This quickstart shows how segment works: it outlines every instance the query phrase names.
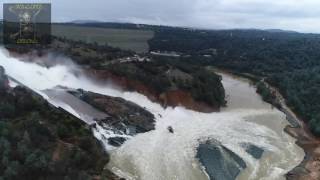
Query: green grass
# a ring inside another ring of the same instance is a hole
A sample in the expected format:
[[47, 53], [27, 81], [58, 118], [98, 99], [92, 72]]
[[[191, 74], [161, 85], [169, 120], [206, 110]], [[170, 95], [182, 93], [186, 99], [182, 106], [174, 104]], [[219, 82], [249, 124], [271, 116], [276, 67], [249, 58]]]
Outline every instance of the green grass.
[[120, 29], [105, 28], [87, 27], [83, 27], [68, 25], [52, 25], [52, 34], [59, 37], [65, 37], [74, 40], [81, 40], [90, 43], [96, 42], [99, 44], [103, 45], [107, 43], [111, 46], [118, 47], [122, 49], [128, 50], [132, 50], [140, 53], [149, 51], [148, 40], [154, 37], [154, 31], [144, 30]]

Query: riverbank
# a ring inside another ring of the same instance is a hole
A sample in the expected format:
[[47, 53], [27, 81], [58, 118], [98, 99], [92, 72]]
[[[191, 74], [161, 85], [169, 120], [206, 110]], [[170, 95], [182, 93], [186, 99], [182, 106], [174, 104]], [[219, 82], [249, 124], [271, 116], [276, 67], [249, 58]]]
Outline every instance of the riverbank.
[[276, 99], [276, 103], [280, 105], [278, 109], [287, 115], [287, 119], [290, 124], [283, 130], [293, 137], [297, 139], [296, 144], [304, 150], [305, 154], [304, 160], [296, 167], [286, 174], [286, 178], [289, 180], [306, 180], [304, 179], [312, 180], [316, 180], [320, 179], [320, 143], [319, 139], [314, 136], [310, 131], [308, 127], [305, 122], [296, 115], [286, 104], [285, 98], [281, 94], [278, 89], [272, 86], [265, 82], [263, 82], [271, 92], [275, 95]]
[[303, 120], [298, 117], [286, 104], [285, 99], [281, 94], [277, 88], [273, 87], [267, 83], [264, 82], [269, 90], [275, 95], [277, 103], [280, 105], [278, 109], [287, 115], [287, 119], [290, 124], [283, 130], [287, 133], [296, 139], [297, 139], [296, 144], [304, 150], [305, 154], [304, 160], [296, 167], [286, 174], [286, 178], [289, 180], [306, 180], [304, 179], [312, 180], [316, 180], [320, 179], [320, 143], [319, 139], [314, 136], [310, 131], [308, 127]]
[[[305, 154], [303, 161], [297, 166], [286, 174], [286, 180], [304, 180], [306, 179], [311, 180], [316, 180], [320, 179], [320, 143], [319, 139], [314, 136], [310, 131], [304, 121], [297, 116], [296, 113], [291, 110], [287, 105], [284, 98], [281, 94], [278, 89], [272, 86], [266, 82], [262, 81], [274, 96], [275, 100], [274, 104], [277, 104], [276, 108], [285, 114], [287, 119], [290, 124], [285, 127], [284, 131], [291, 136], [296, 139], [296, 144], [304, 150]], [[259, 81], [259, 78], [251, 74], [246, 74], [234, 73], [230, 71], [223, 69], [219, 69], [213, 68], [217, 72], [221, 72], [229, 74], [238, 76], [249, 80], [254, 83]]]

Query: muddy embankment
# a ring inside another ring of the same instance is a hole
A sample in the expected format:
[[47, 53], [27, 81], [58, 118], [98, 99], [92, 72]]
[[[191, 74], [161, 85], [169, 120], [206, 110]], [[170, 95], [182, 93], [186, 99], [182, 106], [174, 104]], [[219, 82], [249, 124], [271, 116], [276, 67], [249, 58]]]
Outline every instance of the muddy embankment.
[[141, 82], [134, 80], [126, 79], [128, 78], [115, 75], [108, 71], [104, 70], [98, 70], [86, 69], [86, 72], [89, 77], [95, 78], [101, 80], [105, 80], [117, 86], [126, 91], [135, 91], [142, 94], [146, 96], [153, 102], [159, 103], [164, 107], [171, 107], [182, 106], [188, 109], [206, 113], [215, 112], [219, 111], [220, 109], [218, 106], [214, 107], [202, 102], [197, 101], [192, 97], [191, 93], [186, 91], [177, 89], [178, 90], [169, 90], [163, 93], [159, 93], [155, 90], [153, 88], [149, 87]]

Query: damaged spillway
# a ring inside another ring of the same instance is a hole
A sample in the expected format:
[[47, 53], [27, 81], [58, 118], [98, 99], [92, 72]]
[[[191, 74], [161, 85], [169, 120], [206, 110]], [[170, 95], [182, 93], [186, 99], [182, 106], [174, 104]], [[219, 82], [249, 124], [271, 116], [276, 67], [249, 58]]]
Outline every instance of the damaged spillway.
[[[50, 68], [46, 68], [36, 64], [23, 62], [7, 56], [5, 52], [0, 53], [0, 65], [4, 67], [9, 75], [33, 90], [39, 92], [50, 101], [49, 96], [45, 91], [59, 87], [73, 88], [113, 97], [118, 97], [131, 102], [152, 113], [155, 119], [154, 130], [148, 131], [131, 136], [127, 130], [121, 130], [122, 134], [109, 130], [109, 125], [105, 127], [98, 123], [94, 134], [103, 141], [102, 135], [111, 137], [122, 136], [127, 139], [122, 146], [111, 151], [111, 161], [107, 166], [115, 173], [128, 179], [157, 180], [175, 179], [194, 180], [206, 180], [210, 177], [219, 177], [243, 179], [284, 179], [283, 175], [298, 164], [303, 158], [303, 151], [295, 144], [295, 140], [284, 133], [283, 128], [289, 123], [285, 120], [285, 115], [262, 101], [260, 97], [255, 93], [255, 88], [250, 86], [248, 82], [222, 73], [223, 82], [228, 98], [228, 107], [217, 113], [201, 113], [180, 107], [164, 109], [161, 105], [152, 102], [146, 97], [136, 92], [124, 92], [108, 84], [98, 84], [80, 73], [74, 74], [72, 66], [58, 65]], [[52, 98], [60, 102], [59, 106], [81, 117], [81, 108], [76, 108], [71, 104], [65, 107], [67, 103], [60, 98]], [[216, 158], [221, 162], [229, 161], [229, 166], [222, 166], [223, 170], [217, 168], [212, 160]], [[216, 142], [207, 148], [202, 145], [208, 142]], [[227, 172], [234, 172], [232, 177], [226, 176]], [[95, 108], [102, 112], [103, 109]], [[226, 172], [222, 174], [218, 172]]]

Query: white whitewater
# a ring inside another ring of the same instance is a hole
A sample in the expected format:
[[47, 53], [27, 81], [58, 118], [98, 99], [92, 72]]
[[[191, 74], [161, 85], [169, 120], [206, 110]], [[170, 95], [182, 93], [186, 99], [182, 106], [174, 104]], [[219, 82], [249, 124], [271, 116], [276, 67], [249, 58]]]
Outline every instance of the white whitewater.
[[[2, 50], [0, 54], [0, 66], [5, 67], [7, 74], [38, 92], [60, 85], [72, 88], [81, 88], [85, 90], [122, 98], [134, 102], [152, 112], [156, 118], [156, 130], [133, 137], [120, 147], [111, 152], [111, 161], [108, 167], [116, 173], [130, 179], [153, 180], [172, 180], [176, 179], [187, 180], [197, 180], [208, 179], [207, 175], [203, 172], [196, 157], [196, 148], [199, 144], [199, 140], [205, 140], [209, 138], [213, 138], [219, 141], [226, 147], [234, 152], [246, 162], [248, 167], [239, 175], [238, 179], [284, 179], [283, 175], [302, 161], [304, 155], [303, 150], [294, 144], [295, 140], [284, 133], [283, 128], [288, 124], [284, 114], [264, 103], [247, 81], [223, 74], [223, 82], [228, 98], [228, 107], [217, 113], [201, 113], [186, 109], [182, 107], [164, 109], [159, 105], [150, 101], [143, 95], [132, 92], [123, 92], [109, 85], [100, 85], [81, 75], [74, 75], [72, 67], [63, 65], [57, 65], [51, 68], [46, 68], [33, 63], [27, 63], [7, 56], [6, 50]], [[241, 147], [240, 143], [250, 143], [264, 149], [265, 153], [260, 160], [256, 160]], [[168, 126], [173, 126], [174, 134], [168, 132]], [[61, 108], [68, 107], [70, 113], [70, 106], [61, 104]], [[77, 111], [73, 114], [82, 114]]]

